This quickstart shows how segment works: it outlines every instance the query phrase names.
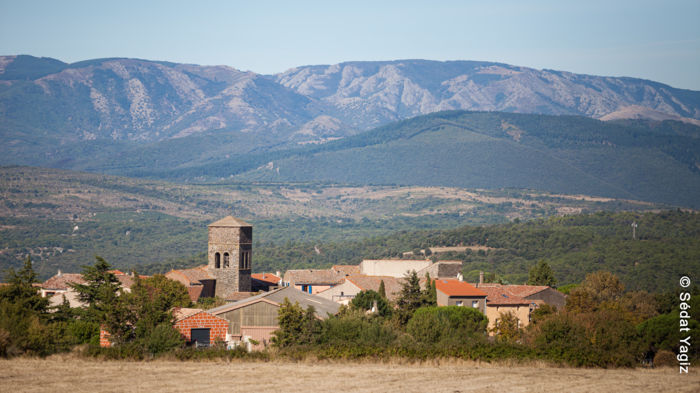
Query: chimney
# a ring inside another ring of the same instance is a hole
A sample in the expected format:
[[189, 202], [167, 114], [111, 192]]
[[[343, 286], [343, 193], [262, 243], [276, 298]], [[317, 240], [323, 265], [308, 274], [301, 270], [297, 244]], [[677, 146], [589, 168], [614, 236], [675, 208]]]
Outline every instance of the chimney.
[[459, 282], [463, 281], [463, 275], [460, 273], [458, 273], [457, 276], [458, 281], [461, 281]]
[[276, 271], [276, 274], [275, 275], [280, 278], [281, 278], [281, 274], [280, 271]]
[[62, 273], [60, 269], [58, 269], [57, 276], [60, 276], [58, 277], [62, 276]]
[[479, 276], [479, 284], [483, 284], [484, 282], [484, 272], [482, 271], [480, 271]]

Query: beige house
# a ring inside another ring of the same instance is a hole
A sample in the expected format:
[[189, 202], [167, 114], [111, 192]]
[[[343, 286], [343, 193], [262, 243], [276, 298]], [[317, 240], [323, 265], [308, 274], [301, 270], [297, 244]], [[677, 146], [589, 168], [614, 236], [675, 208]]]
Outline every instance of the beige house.
[[486, 315], [489, 321], [488, 328], [490, 332], [495, 326], [502, 313], [512, 313], [518, 320], [518, 328], [524, 328], [529, 324], [531, 311], [536, 308], [536, 304], [532, 301], [513, 295], [508, 292], [506, 286], [479, 286], [478, 289], [487, 294], [486, 303]]

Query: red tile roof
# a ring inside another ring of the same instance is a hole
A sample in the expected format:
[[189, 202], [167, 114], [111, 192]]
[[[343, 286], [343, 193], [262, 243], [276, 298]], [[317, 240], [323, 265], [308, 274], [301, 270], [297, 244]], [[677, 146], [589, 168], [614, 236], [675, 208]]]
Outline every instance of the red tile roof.
[[505, 293], [511, 296], [526, 298], [534, 294], [541, 292], [550, 288], [549, 286], [523, 285], [504, 285], [497, 283], [483, 283], [478, 285], [479, 288], [499, 288]]
[[175, 318], [175, 321], [179, 321], [204, 311], [203, 309], [191, 308], [183, 308], [177, 307], [172, 310], [173, 317]]
[[281, 278], [273, 274], [269, 273], [253, 273], [255, 274], [251, 274], [251, 278], [264, 282], [271, 285], [277, 285], [279, 282]]
[[196, 303], [200, 298], [204, 287], [204, 286], [200, 284], [199, 285], [195, 285], [189, 286], [187, 287], [189, 298], [190, 296], [191, 301]]
[[236, 301], [243, 300], [249, 298], [256, 294], [253, 292], [241, 292], [235, 291], [237, 292], [233, 292], [226, 296], [225, 300], [234, 302]]
[[345, 278], [348, 281], [352, 283], [362, 290], [369, 290], [378, 291], [382, 281], [384, 280], [386, 297], [390, 300], [394, 300], [400, 293], [404, 279], [390, 276], [371, 276], [358, 274], [356, 275], [352, 275]]
[[509, 292], [506, 286], [481, 286], [480, 284], [479, 289], [487, 294], [487, 306], [516, 305], [528, 305], [532, 302]]
[[437, 290], [449, 296], [465, 296], [484, 297], [488, 295], [472, 285], [468, 283], [463, 281], [442, 279], [434, 280]]
[[199, 284], [201, 280], [207, 280], [214, 279], [214, 277], [210, 275], [207, 269], [207, 265], [203, 265], [198, 267], [187, 269], [176, 269], [169, 271], [171, 272], [166, 273], [166, 277], [180, 282], [187, 286], [190, 286], [194, 284]]
[[333, 267], [332, 265], [332, 270], [345, 274], [346, 276], [359, 274], [361, 273], [359, 265], [334, 265]]
[[60, 273], [50, 278], [44, 282], [41, 286], [44, 289], [50, 289], [65, 290], [69, 289], [69, 284], [75, 283], [78, 284], [85, 284], [85, 280], [83, 279], [82, 274], [72, 273]]

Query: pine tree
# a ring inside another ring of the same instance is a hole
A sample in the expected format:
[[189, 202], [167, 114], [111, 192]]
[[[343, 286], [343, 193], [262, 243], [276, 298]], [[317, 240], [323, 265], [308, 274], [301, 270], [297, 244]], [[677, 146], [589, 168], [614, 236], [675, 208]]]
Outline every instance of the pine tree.
[[396, 314], [397, 322], [402, 326], [406, 324], [413, 314], [415, 310], [422, 306], [422, 292], [420, 288], [420, 283], [416, 271], [411, 271], [404, 279], [399, 297], [396, 302], [397, 306]]
[[550, 266], [544, 260], [540, 260], [537, 265], [533, 266], [529, 271], [529, 275], [527, 285], [544, 285], [552, 287], [556, 287], [556, 280], [553, 272]]
[[41, 316], [46, 316], [48, 304], [48, 299], [41, 297], [36, 288], [31, 285], [38, 281], [37, 276], [32, 266], [31, 258], [27, 257], [23, 266], [18, 272], [11, 268], [8, 272], [8, 285], [0, 289], [0, 301], [4, 300], [16, 304], [23, 309]]
[[120, 287], [120, 283], [114, 274], [110, 273], [111, 266], [101, 257], [96, 256], [96, 263], [92, 266], [84, 266], [82, 276], [86, 284], [70, 284], [77, 291], [79, 300], [88, 305], [85, 311], [85, 318], [90, 321], [101, 323], [105, 322], [106, 315], [115, 307], [118, 302]]

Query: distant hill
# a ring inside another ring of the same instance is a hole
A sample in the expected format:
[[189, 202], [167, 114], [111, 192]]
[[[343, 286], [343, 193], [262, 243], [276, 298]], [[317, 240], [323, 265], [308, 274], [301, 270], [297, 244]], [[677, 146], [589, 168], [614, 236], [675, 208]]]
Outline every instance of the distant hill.
[[[384, 62], [350, 62], [333, 65], [298, 67], [276, 75], [261, 75], [224, 66], [205, 66], [120, 58], [90, 60], [69, 64], [53, 59], [21, 55], [0, 57], [0, 142], [3, 146], [0, 164], [20, 164], [119, 172], [122, 167], [172, 168], [216, 160], [224, 156], [292, 146], [299, 143], [317, 143], [344, 137], [403, 119], [444, 110], [466, 110], [575, 115], [607, 119], [632, 118], [673, 119], [697, 123], [700, 118], [700, 92], [680, 89], [647, 80], [581, 75], [558, 71], [533, 69], [492, 62], [404, 60]], [[80, 160], [93, 159], [98, 152], [100, 156], [111, 156], [113, 163], [93, 168]], [[163, 153], [189, 149], [187, 156]]]
[[255, 226], [254, 272], [272, 271], [292, 266], [300, 268], [309, 267], [304, 254], [295, 254], [293, 259], [274, 254], [287, 248], [289, 242], [312, 244], [306, 248], [315, 254], [313, 244], [324, 243], [330, 247], [336, 242], [382, 235], [404, 230], [452, 228], [468, 224], [475, 225], [498, 223], [585, 212], [629, 210], [644, 211], [664, 209], [663, 205], [621, 200], [546, 194], [528, 190], [469, 190], [441, 187], [344, 186], [316, 184], [226, 184], [188, 185], [52, 169], [27, 167], [0, 167], [0, 282], [7, 268], [19, 268], [27, 256], [31, 256], [40, 277], [44, 279], [58, 271], [76, 272], [100, 255], [121, 269], [136, 268], [142, 273], [164, 272], [174, 267], [202, 263], [206, 249], [206, 229], [208, 224], [229, 214], [245, 219]]
[[583, 194], [661, 202], [678, 206], [700, 208], [700, 127], [678, 122], [619, 121], [605, 122], [582, 117], [533, 115], [498, 113], [444, 112], [407, 120], [337, 141], [313, 147], [248, 156], [247, 161], [231, 160], [169, 173], [173, 176], [192, 177], [205, 174], [223, 177], [233, 176], [248, 181], [322, 181], [357, 184], [389, 184], [460, 187], [494, 189], [506, 187], [527, 188], [570, 194]]

